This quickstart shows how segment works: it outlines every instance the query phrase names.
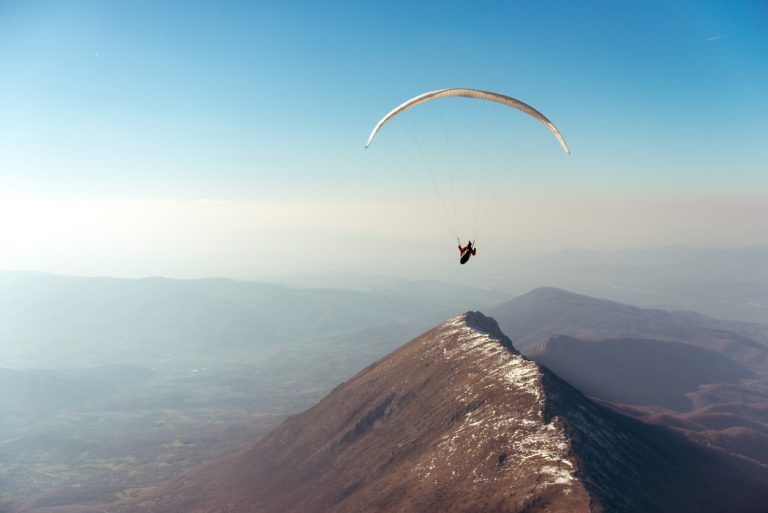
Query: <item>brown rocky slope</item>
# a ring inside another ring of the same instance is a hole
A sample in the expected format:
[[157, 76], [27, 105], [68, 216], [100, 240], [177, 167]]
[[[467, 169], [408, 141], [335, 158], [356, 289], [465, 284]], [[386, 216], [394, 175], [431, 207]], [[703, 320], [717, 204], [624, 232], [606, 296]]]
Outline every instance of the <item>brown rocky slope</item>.
[[343, 383], [311, 409], [293, 417], [236, 458], [212, 464], [148, 495], [141, 500], [112, 506], [111, 511], [193, 513], [442, 512], [446, 513], [519, 512], [644, 512], [694, 512], [765, 513], [768, 502], [768, 482], [764, 467], [694, 445], [679, 435], [658, 426], [650, 426], [597, 405], [542, 366], [520, 355], [492, 319], [471, 311], [429, 331]]

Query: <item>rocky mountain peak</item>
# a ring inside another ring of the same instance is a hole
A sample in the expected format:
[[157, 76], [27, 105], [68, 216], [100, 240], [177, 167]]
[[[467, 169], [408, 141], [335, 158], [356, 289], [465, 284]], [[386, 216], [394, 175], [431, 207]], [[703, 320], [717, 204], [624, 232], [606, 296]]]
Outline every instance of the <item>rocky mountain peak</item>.
[[[134, 503], [114, 511], [199, 512], [324, 513], [441, 511], [447, 513], [510, 512], [584, 513], [589, 512], [762, 512], [765, 481], [744, 480], [739, 469], [703, 449], [696, 449], [675, 435], [646, 426], [596, 404], [543, 367], [517, 352], [494, 320], [478, 312], [466, 312], [421, 335], [337, 387], [314, 407], [290, 419], [236, 458], [215, 463], [141, 499], [141, 510]], [[702, 483], [724, 483], [717, 490]]]
[[495, 319], [488, 317], [477, 311], [469, 311], [462, 316], [467, 327], [480, 333], [484, 333], [493, 339], [495, 339], [510, 351], [517, 354], [520, 352], [514, 347], [512, 342], [501, 330]]

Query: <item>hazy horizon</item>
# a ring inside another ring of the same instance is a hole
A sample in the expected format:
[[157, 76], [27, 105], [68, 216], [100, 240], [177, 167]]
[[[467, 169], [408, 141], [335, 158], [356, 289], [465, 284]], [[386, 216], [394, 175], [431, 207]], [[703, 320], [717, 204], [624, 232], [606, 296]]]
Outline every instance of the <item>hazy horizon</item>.
[[[268, 274], [346, 272], [483, 280], [500, 272], [506, 260], [519, 255], [568, 249], [615, 250], [673, 245], [740, 247], [768, 243], [768, 166], [761, 147], [768, 75], [763, 5], [721, 4], [584, 7], [565, 2], [516, 8], [504, 3], [436, 10], [432, 4], [406, 5], [412, 16], [401, 17], [405, 5], [389, 4], [373, 13], [346, 1], [317, 7], [235, 2], [224, 5], [176, 3], [123, 6], [80, 0], [73, 2], [0, 2], [0, 95], [2, 148], [0, 152], [0, 267], [80, 275], [262, 278]], [[476, 100], [446, 99], [418, 106], [389, 123], [368, 150], [362, 147], [376, 120], [401, 102], [426, 90], [457, 86], [494, 90], [526, 101], [553, 119], [573, 152], [567, 157], [545, 128], [518, 112]], [[455, 238], [478, 240], [478, 256], [469, 267], [456, 266]]]
[[[542, 215], [507, 229], [505, 217], [484, 226], [485, 238], [478, 240], [479, 253], [471, 270], [456, 266], [455, 241], [435, 227], [440, 221], [428, 205], [400, 202], [396, 204], [351, 202], [301, 204], [312, 212], [306, 224], [292, 204], [204, 200], [176, 201], [121, 200], [51, 201], [7, 201], [0, 206], [0, 227], [7, 245], [0, 256], [0, 269], [49, 272], [56, 274], [126, 277], [163, 276], [178, 278], [224, 277], [242, 280], [256, 280], [287, 274], [354, 273], [397, 276], [403, 278], [423, 276], [450, 281], [502, 273], [519, 258], [532, 258], [570, 250], [603, 252], [638, 251], [677, 246], [705, 249], [736, 249], [768, 245], [764, 220], [768, 218], [768, 203], [720, 200], [718, 210], [703, 201], [687, 203], [660, 200], [596, 201], [604, 207], [595, 212], [574, 207], [574, 201], [549, 200], [545, 203], [513, 206], [525, 217], [541, 207]], [[707, 232], [695, 231], [693, 224], [709, 219]], [[634, 214], [625, 210], [631, 202], [645, 205]], [[567, 231], [560, 237], [552, 236], [558, 229]], [[628, 230], [633, 237], [623, 239]], [[676, 217], [670, 213], [685, 211]]]
[[[439, 262], [414, 261], [409, 253], [402, 258], [388, 258], [362, 268], [357, 265], [296, 268], [274, 266], [267, 272], [246, 267], [239, 270], [237, 266], [231, 266], [229, 273], [221, 272], [214, 266], [190, 270], [182, 265], [163, 266], [142, 268], [127, 266], [118, 268], [93, 261], [59, 262], [49, 267], [25, 265], [0, 267], [0, 272], [13, 273], [28, 273], [67, 277], [130, 279], [164, 278], [177, 280], [222, 279], [247, 282], [266, 282], [297, 285], [297, 280], [306, 277], [310, 282], [315, 278], [322, 279], [336, 276], [348, 279], [357, 276], [375, 279], [394, 279], [404, 281], [435, 281], [447, 283], [473, 283], [484, 287], [484, 283], [475, 280], [514, 279], [521, 263], [529, 265], [548, 265], [565, 266], [572, 255], [586, 255], [596, 258], [595, 265], [610, 265], [600, 259], [618, 256], [615, 265], [624, 265], [624, 257], [637, 258], [648, 253], [682, 250], [700, 254], [729, 252], [736, 253], [754, 250], [768, 250], [768, 244], [762, 243], [724, 246], [679, 244], [650, 245], [643, 247], [619, 247], [598, 249], [574, 246], [555, 249], [544, 249], [525, 251], [508, 251], [484, 256], [483, 268], [479, 270], [469, 269], [460, 273], [454, 273], [455, 263], [452, 252], [442, 251], [439, 243], [419, 245], [437, 253], [441, 252]], [[385, 245], [393, 239], [383, 237], [380, 242]], [[764, 275], [754, 275], [759, 282]], [[165, 268], [170, 272], [153, 272]], [[584, 265], [580, 259], [573, 265]], [[550, 286], [543, 282], [538, 286]], [[349, 288], [343, 284], [340, 289]]]

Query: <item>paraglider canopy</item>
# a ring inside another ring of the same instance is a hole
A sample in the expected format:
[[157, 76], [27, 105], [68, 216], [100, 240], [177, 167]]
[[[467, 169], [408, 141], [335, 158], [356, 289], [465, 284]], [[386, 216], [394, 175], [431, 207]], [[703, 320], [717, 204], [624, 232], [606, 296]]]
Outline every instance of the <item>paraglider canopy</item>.
[[402, 112], [421, 103], [445, 97], [465, 97], [494, 102], [517, 109], [534, 118], [548, 128], [563, 148], [566, 153], [570, 155], [570, 151], [560, 132], [550, 120], [531, 106], [518, 100], [502, 94], [480, 90], [464, 88], [448, 88], [427, 92], [408, 100], [391, 111], [378, 122], [372, 131], [365, 146], [367, 148], [380, 130], [388, 121]]

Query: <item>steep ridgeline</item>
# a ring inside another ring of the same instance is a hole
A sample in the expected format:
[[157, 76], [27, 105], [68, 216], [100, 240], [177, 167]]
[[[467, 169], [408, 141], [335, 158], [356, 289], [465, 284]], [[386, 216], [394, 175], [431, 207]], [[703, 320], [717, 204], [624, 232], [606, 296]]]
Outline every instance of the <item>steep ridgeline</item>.
[[662, 428], [649, 426], [598, 406], [549, 371], [519, 354], [492, 319], [471, 311], [434, 328], [369, 367], [335, 389], [314, 407], [291, 418], [238, 457], [212, 464], [131, 504], [124, 504], [124, 511], [181, 512], [323, 513], [394, 512], [569, 512], [670, 512], [764, 512], [768, 499], [768, 483], [758, 468], [699, 447]]

